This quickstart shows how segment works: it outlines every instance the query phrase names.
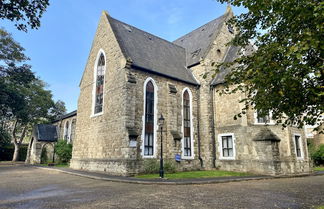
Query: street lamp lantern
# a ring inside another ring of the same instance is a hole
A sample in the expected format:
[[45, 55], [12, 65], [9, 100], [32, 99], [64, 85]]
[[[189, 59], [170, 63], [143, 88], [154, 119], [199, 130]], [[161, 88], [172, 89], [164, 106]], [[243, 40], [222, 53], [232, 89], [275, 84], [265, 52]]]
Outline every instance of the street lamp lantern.
[[159, 125], [161, 129], [164, 124], [165, 119], [164, 118], [162, 114], [161, 115], [159, 119]]
[[160, 168], [159, 175], [160, 173], [160, 178], [164, 178], [164, 174], [163, 161], [163, 134], [162, 136], [163, 131], [163, 127], [165, 119], [164, 118], [162, 114], [161, 115], [159, 119], [160, 133], [161, 141], [161, 145], [160, 160]]

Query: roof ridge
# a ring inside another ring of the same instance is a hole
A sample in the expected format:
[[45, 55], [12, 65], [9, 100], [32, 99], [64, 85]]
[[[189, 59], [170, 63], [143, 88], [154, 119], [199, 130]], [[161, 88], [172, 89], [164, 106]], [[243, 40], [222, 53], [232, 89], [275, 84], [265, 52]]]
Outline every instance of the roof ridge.
[[223, 14], [223, 15], [216, 18], [197, 28], [193, 30], [188, 33], [187, 33], [184, 35], [178, 38], [171, 43], [173, 43], [179, 40], [183, 39], [183, 37], [187, 36], [192, 33], [197, 31], [209, 24], [219, 19], [223, 18], [228, 14]]
[[158, 36], [151, 33], [138, 28], [137, 27], [124, 22], [112, 17], [109, 15], [108, 17], [112, 19], [113, 19], [113, 20], [126, 25], [134, 28], [137, 30], [141, 31], [142, 32], [150, 35], [153, 36], [158, 39], [167, 43], [175, 46], [184, 50], [186, 50], [185, 48], [174, 43]]

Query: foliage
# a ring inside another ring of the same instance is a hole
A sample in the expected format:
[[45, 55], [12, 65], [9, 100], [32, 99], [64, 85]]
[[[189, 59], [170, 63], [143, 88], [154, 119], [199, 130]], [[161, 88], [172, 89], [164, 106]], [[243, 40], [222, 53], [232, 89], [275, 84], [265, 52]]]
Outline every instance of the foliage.
[[11, 34], [10, 34], [6, 31], [4, 29], [0, 29], [0, 60], [7, 62], [21, 62], [27, 60], [29, 60], [28, 59], [23, 52], [24, 52], [25, 49], [18, 43], [12, 38]]
[[0, 148], [10, 144], [10, 139], [11, 141], [10, 135], [7, 130], [6, 130], [2, 127], [0, 127]]
[[32, 29], [36, 29], [40, 27], [40, 19], [48, 6], [49, 6], [49, 0], [4, 0], [0, 2], [0, 19], [6, 19], [15, 22], [15, 26], [16, 26], [18, 30], [27, 31], [27, 25], [29, 25]]
[[[217, 177], [236, 176], [251, 176], [252, 174], [240, 172], [225, 171], [217, 170], [211, 170], [209, 171], [195, 171], [179, 172], [166, 174], [166, 176], [165, 177], [169, 179], [177, 179], [196, 178], [210, 178]], [[160, 177], [156, 174], [147, 174], [145, 175], [141, 175], [135, 176], [138, 178], [156, 178]]]
[[217, 0], [222, 3], [226, 2], [236, 6], [242, 6], [248, 9], [248, 12], [234, 17], [227, 23], [235, 26], [238, 31], [230, 44], [245, 49], [251, 47], [251, 42], [253, 43], [255, 50], [249, 54], [242, 51], [241, 56], [233, 62], [220, 64], [217, 69], [219, 70], [221, 66], [227, 67], [231, 67], [231, 71], [226, 77], [226, 89], [221, 93], [232, 93], [240, 91], [246, 94], [246, 98], [242, 100], [245, 105], [241, 113], [236, 116], [240, 116], [246, 112], [247, 108], [252, 106], [260, 112], [260, 116], [266, 116], [271, 110], [274, 119], [285, 126], [294, 124], [301, 127], [305, 124], [312, 125], [319, 125], [323, 123], [321, 116], [324, 112], [324, 98], [323, 87], [324, 69], [323, 65], [324, 57], [324, 41], [323, 37], [324, 31], [324, 2], [316, 0], [311, 1], [307, 0], [287, 0], [267, 1], [245, 0]]
[[155, 159], [148, 159], [144, 161], [144, 166], [143, 164], [144, 172], [145, 173], [149, 174], [152, 173], [158, 173], [159, 171], [159, 162]]
[[[12, 160], [15, 148], [11, 143], [10, 145], [0, 146], [0, 161], [8, 161]], [[17, 160], [20, 161], [25, 161], [27, 153], [28, 147], [27, 145], [21, 145], [19, 149], [19, 156]]]
[[[63, 102], [59, 101], [55, 103], [52, 98], [52, 92], [46, 89], [46, 84], [35, 75], [31, 70], [31, 66], [25, 63], [28, 59], [24, 54], [24, 49], [18, 43], [14, 41], [10, 34], [3, 29], [0, 29], [0, 112], [0, 122], [1, 126], [7, 133], [11, 133], [11, 139], [17, 151], [18, 151], [19, 147], [26, 135], [30, 134], [32, 128], [35, 124], [42, 123], [47, 123], [51, 121], [51, 119], [62, 113], [65, 109]], [[13, 160], [14, 162], [18, 157], [18, 152], [14, 153]]]
[[307, 139], [307, 146], [310, 157], [311, 156], [312, 156], [314, 152], [315, 154], [316, 149], [316, 145], [314, 144], [314, 140], [312, 139]]
[[57, 119], [65, 114], [66, 114], [66, 110], [65, 103], [63, 101], [59, 100], [58, 100], [50, 110], [49, 115], [49, 120], [52, 121], [56, 120]]
[[31, 71], [31, 66], [26, 64], [21, 64], [29, 59], [24, 55], [24, 48], [19, 45], [19, 43], [15, 42], [10, 34], [3, 29], [0, 29], [0, 112], [1, 116], [6, 117], [11, 115], [9, 114], [14, 114], [24, 107], [24, 96], [20, 90], [22, 88], [36, 78]]
[[166, 160], [164, 163], [164, 169], [166, 173], [175, 173], [176, 171], [176, 166], [173, 160]]
[[324, 144], [323, 144], [319, 146], [317, 150], [313, 153], [312, 152], [311, 156], [313, 160], [315, 165], [324, 165]]
[[[153, 159], [148, 159], [144, 161], [144, 173], [148, 174], [159, 173], [160, 168], [160, 164], [159, 160]], [[174, 173], [176, 171], [176, 167], [174, 162], [171, 160], [165, 160], [164, 163], [164, 169], [165, 173]]]
[[72, 144], [67, 143], [67, 141], [65, 140], [59, 140], [55, 146], [55, 154], [58, 156], [60, 164], [61, 163], [68, 163], [70, 160], [72, 156]]

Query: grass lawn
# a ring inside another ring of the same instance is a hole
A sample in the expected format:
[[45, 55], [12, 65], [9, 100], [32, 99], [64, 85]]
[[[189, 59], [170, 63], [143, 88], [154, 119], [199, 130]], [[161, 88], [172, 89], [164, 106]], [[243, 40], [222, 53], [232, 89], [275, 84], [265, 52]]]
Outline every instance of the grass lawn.
[[324, 171], [324, 166], [320, 166], [322, 167], [314, 167], [314, 171]]
[[[249, 173], [236, 172], [226, 171], [216, 170], [212, 170], [210, 171], [196, 171], [180, 172], [165, 174], [165, 178], [172, 179], [177, 179], [196, 178], [206, 178], [217, 177], [236, 176], [250, 176], [253, 174]], [[159, 178], [159, 174], [145, 174], [143, 175], [134, 176], [137, 178]]]

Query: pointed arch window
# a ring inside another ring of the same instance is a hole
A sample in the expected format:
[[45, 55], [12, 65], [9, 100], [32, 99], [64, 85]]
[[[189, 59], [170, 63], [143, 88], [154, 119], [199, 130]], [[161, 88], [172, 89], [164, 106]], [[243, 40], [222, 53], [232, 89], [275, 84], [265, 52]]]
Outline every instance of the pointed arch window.
[[64, 129], [64, 140], [69, 141], [69, 135], [70, 129], [69, 131], [70, 126], [69, 121], [66, 121]]
[[96, 79], [95, 86], [96, 84], [95, 91], [95, 97], [94, 114], [96, 114], [101, 113], [103, 109], [103, 96], [104, 82], [105, 64], [105, 58], [103, 54], [104, 53], [101, 53], [98, 62], [96, 72]]
[[192, 142], [191, 129], [191, 113], [190, 108], [191, 110], [190, 103], [190, 96], [188, 90], [184, 90], [186, 91], [183, 94], [183, 134], [184, 138], [183, 145], [183, 151], [184, 151], [183, 155], [186, 157], [191, 157], [192, 155], [192, 145], [191, 147]]
[[153, 156], [154, 150], [154, 86], [151, 80], [146, 84], [145, 93], [145, 124], [144, 143], [144, 156]]

